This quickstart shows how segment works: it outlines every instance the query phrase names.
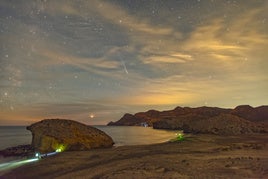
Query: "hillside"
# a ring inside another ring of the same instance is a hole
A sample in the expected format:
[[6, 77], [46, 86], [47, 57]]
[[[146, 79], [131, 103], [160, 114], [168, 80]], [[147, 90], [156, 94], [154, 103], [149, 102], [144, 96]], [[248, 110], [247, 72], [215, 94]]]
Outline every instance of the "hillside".
[[123, 126], [139, 126], [144, 123], [146, 123], [154, 128], [159, 129], [184, 130], [184, 132], [195, 133], [207, 133], [224, 135], [228, 134], [231, 135], [251, 133], [257, 133], [268, 132], [263, 123], [267, 123], [268, 119], [268, 106], [262, 106], [254, 108], [248, 105], [241, 105], [233, 109], [229, 109], [213, 107], [199, 107], [195, 108], [185, 107], [177, 107], [173, 110], [163, 111], [150, 110], [146, 112], [140, 112], [133, 115], [131, 114], [125, 114], [119, 121], [113, 122], [108, 123], [108, 125]]

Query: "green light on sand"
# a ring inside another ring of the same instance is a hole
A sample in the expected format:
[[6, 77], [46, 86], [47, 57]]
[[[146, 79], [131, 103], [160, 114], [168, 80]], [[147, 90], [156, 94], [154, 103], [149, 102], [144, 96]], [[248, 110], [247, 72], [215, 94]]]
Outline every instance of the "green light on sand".
[[183, 133], [176, 133], [175, 135], [177, 136], [169, 141], [173, 142], [180, 141], [184, 141], [185, 139], [185, 137]]
[[177, 140], [181, 141], [184, 140], [184, 135], [182, 133], [178, 133], [177, 136]]

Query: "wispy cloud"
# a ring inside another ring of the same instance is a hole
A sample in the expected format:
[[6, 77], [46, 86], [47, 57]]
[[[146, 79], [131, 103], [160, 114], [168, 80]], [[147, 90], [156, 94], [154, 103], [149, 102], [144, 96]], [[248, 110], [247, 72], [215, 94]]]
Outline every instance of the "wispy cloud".
[[173, 64], [186, 63], [188, 61], [192, 60], [192, 56], [190, 55], [179, 53], [175, 53], [177, 54], [163, 55], [163, 56], [156, 54], [158, 55], [147, 57], [149, 58], [145, 58], [144, 57], [143, 62], [147, 64], [148, 62], [148, 64], [157, 65], [155, 64], [159, 65], [159, 63], [168, 63]]
[[[172, 1], [166, 2], [161, 5], [155, 4], [158, 9], [147, 9], [134, 3], [136, 9], [125, 1], [93, 1], [31, 1], [31, 3], [6, 1], [1, 1], [1, 21], [0, 94], [0, 106], [4, 111], [0, 117], [14, 120], [21, 116], [34, 120], [40, 117], [76, 117], [80, 120], [86, 120], [91, 109], [101, 117], [97, 118], [104, 121], [112, 115], [114, 120], [125, 112], [132, 111], [150, 106], [159, 106], [163, 108], [167, 106], [186, 105], [194, 106], [203, 105], [216, 105], [232, 107], [239, 103], [264, 104], [267, 94], [267, 58], [268, 54], [267, 15], [267, 1], [237, 1], [228, 3], [224, 1], [190, 1], [184, 2]], [[150, 8], [154, 2], [145, 1], [141, 4], [149, 3]]]

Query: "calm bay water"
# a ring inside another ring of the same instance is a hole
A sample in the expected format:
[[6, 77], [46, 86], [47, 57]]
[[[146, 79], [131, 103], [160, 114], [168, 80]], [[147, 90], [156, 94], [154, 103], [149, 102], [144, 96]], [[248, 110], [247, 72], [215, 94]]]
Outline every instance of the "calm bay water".
[[[159, 143], [164, 142], [176, 137], [176, 131], [156, 130], [148, 127], [126, 126], [93, 126], [103, 131], [107, 134], [112, 137], [115, 143], [115, 146], [130, 145], [148, 144]], [[30, 144], [32, 136], [30, 131], [26, 130], [26, 126], [0, 126], [0, 150], [10, 147], [26, 144]]]
[[176, 137], [176, 133], [180, 132], [178, 131], [158, 130], [149, 127], [129, 126], [94, 126], [97, 128], [103, 131], [107, 134], [112, 137], [115, 143], [115, 146], [130, 145], [138, 145], [145, 144], [162, 143], [168, 141]]
[[30, 131], [26, 130], [26, 127], [24, 126], [0, 126], [0, 150], [4, 149], [8, 147], [12, 147], [14, 146], [26, 144], [30, 144], [32, 136]]

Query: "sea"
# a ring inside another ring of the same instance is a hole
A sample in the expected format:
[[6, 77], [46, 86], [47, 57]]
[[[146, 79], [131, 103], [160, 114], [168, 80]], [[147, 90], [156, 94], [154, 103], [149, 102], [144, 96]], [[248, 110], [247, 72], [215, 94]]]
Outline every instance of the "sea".
[[[139, 145], [161, 143], [168, 141], [175, 138], [177, 133], [182, 132], [180, 131], [158, 130], [150, 127], [130, 126], [93, 126], [103, 131], [110, 136], [111, 136], [115, 143], [114, 145], [115, 147], [119, 146], [132, 145]], [[0, 150], [10, 147], [18, 146], [19, 145], [30, 144], [32, 139], [31, 131], [26, 130], [26, 126], [0, 126]], [[4, 161], [4, 160], [0, 158], [0, 163]]]

